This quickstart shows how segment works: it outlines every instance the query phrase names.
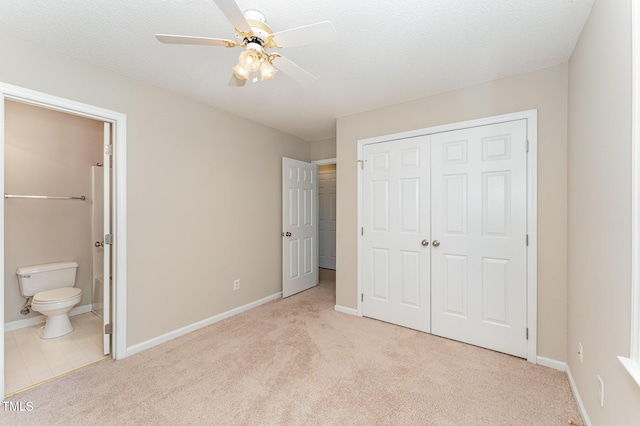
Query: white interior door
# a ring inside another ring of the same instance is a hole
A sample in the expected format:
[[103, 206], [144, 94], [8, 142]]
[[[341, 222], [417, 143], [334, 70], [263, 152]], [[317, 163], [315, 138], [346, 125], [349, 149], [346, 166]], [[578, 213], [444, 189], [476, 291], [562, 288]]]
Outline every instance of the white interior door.
[[318, 173], [318, 188], [319, 210], [318, 224], [319, 232], [319, 256], [318, 263], [319, 267], [334, 270], [336, 269], [336, 175], [335, 164], [331, 170], [320, 170]]
[[365, 145], [363, 149], [362, 195], [363, 215], [362, 243], [363, 249], [363, 292], [362, 301], [363, 315], [422, 331], [430, 331], [430, 292], [429, 288], [430, 258], [428, 243], [430, 239], [429, 225], [430, 221], [429, 200], [430, 183], [429, 170], [429, 135], [401, 140]]
[[431, 135], [431, 235], [431, 274], [431, 330], [434, 334], [522, 357], [527, 357], [526, 329], [527, 325], [526, 226], [526, 120], [514, 121]]
[[104, 281], [104, 245], [102, 245], [104, 238], [104, 169], [100, 166], [92, 166], [92, 211], [91, 215], [92, 221], [92, 227], [91, 231], [92, 235], [93, 253], [92, 251], [93, 268], [92, 307], [92, 311], [102, 318], [104, 309], [103, 294], [103, 285], [99, 284]]
[[111, 334], [106, 332], [107, 328], [111, 328], [111, 254], [112, 249], [111, 216], [111, 180], [112, 176], [111, 169], [111, 123], [104, 122], [104, 144], [103, 167], [103, 200], [104, 204], [103, 225], [104, 232], [103, 281], [102, 292], [103, 290], [103, 329], [104, 333], [103, 342], [103, 347], [104, 355], [110, 354], [111, 350]]
[[283, 157], [282, 168], [282, 203], [283, 275], [283, 297], [287, 297], [315, 286], [318, 281], [317, 249], [318, 245], [318, 217], [317, 194], [318, 189], [317, 174], [317, 165]]

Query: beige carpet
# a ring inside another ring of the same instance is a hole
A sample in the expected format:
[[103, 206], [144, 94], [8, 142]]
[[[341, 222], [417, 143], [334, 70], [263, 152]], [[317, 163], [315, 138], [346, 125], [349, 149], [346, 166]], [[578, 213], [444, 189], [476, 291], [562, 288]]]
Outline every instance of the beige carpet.
[[383, 424], [438, 425], [566, 425], [568, 420], [582, 422], [565, 374], [548, 368], [533, 365], [520, 359], [373, 320], [334, 312], [335, 294], [333, 273], [325, 271], [318, 287], [284, 300], [275, 301], [120, 361], [107, 361], [13, 396], [7, 401], [33, 404], [33, 411], [13, 412], [0, 409], [0, 423], [22, 425], [152, 424], [157, 425], [195, 424], [227, 424], [250, 425], [287, 424], [358, 425]]

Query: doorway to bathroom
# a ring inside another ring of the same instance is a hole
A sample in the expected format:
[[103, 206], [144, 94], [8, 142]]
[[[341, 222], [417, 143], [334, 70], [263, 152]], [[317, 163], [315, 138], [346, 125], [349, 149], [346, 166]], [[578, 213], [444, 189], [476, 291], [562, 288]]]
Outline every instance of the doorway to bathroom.
[[[4, 194], [1, 212], [2, 218], [3, 298], [0, 307], [3, 312], [5, 334], [2, 343], [2, 395], [8, 395], [101, 360], [124, 357], [124, 303], [118, 303], [124, 296], [124, 213], [124, 115], [26, 90], [0, 84], [2, 99], [1, 123], [3, 165], [2, 184]], [[30, 300], [21, 294], [16, 273], [16, 267], [58, 262], [73, 261], [78, 264], [75, 286], [82, 291], [82, 299], [69, 313], [73, 332], [53, 339], [41, 339], [38, 332], [46, 318], [30, 308]], [[117, 148], [123, 150], [118, 160], [113, 161]]]

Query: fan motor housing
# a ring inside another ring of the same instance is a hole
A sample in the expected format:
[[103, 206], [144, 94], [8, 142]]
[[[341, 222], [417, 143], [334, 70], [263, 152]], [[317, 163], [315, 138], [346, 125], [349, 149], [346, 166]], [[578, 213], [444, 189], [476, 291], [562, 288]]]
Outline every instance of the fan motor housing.
[[253, 36], [245, 34], [236, 29], [236, 38], [238, 43], [242, 44], [246, 42], [249, 43], [257, 43], [263, 46], [269, 39], [273, 32], [270, 27], [266, 24], [266, 20], [263, 14], [256, 10], [248, 10], [244, 12], [245, 18], [252, 30]]

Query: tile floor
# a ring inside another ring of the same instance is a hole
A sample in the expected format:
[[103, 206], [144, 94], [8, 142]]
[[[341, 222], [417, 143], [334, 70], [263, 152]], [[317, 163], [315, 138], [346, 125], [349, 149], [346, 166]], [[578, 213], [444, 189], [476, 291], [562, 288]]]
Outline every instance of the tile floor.
[[90, 312], [71, 317], [71, 322], [74, 328], [72, 333], [58, 338], [43, 340], [37, 334], [37, 329], [42, 325], [36, 325], [11, 331], [5, 333], [5, 393], [10, 394], [23, 389], [98, 361], [105, 358], [102, 347], [102, 319]]

